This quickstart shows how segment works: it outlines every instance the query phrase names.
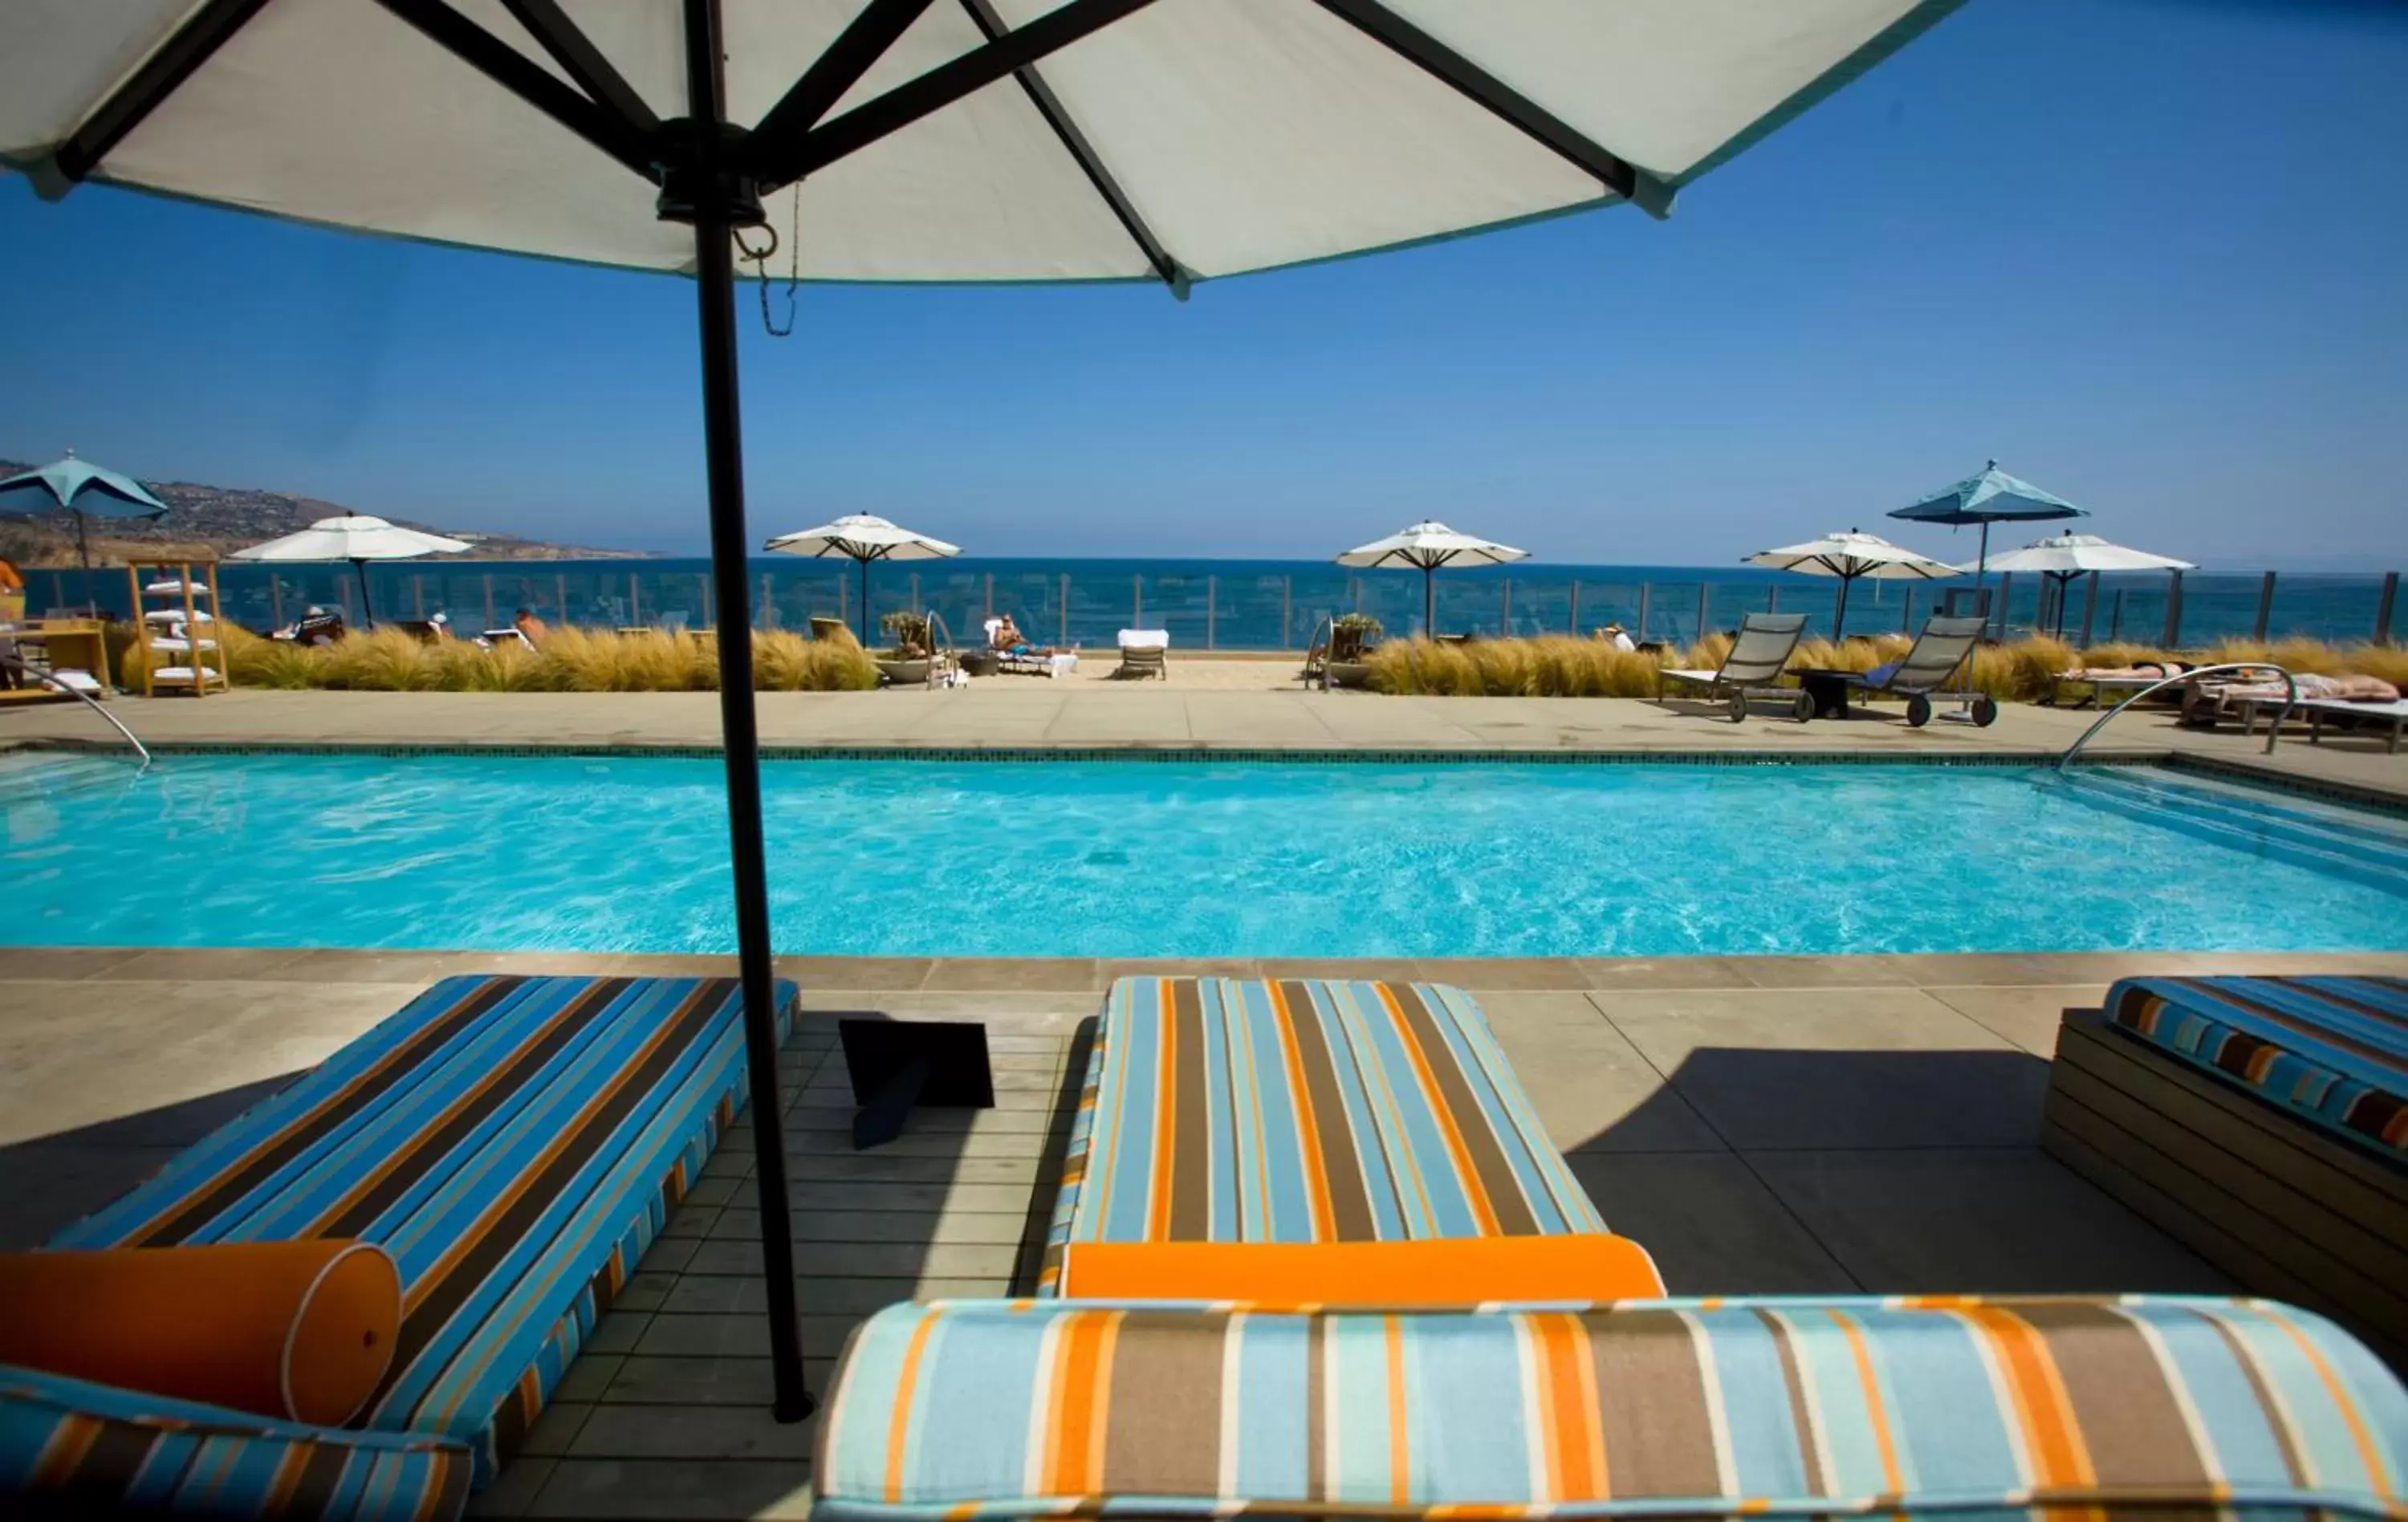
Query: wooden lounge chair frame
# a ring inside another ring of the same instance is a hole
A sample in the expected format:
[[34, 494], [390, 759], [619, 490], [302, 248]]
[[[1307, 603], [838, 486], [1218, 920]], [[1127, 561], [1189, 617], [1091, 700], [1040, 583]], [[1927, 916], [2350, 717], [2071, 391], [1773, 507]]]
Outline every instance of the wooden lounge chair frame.
[[2209, 1075], [2109, 1022], [2099, 1010], [2068, 1010], [2060, 1026], [2042, 1129], [2042, 1149], [2250, 1289], [2327, 1313], [2357, 1332], [2396, 1367], [2408, 1367], [2408, 1170], [2333, 1136], [2233, 1083]]

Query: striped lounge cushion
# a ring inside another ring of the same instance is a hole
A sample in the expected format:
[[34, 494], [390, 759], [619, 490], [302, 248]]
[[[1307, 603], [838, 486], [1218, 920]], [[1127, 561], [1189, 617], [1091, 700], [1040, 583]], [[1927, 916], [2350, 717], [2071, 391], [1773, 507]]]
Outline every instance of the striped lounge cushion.
[[2138, 1298], [2113, 1299], [1746, 1299], [1633, 1301], [1590, 1310], [1298, 1314], [1061, 1300], [892, 1306], [863, 1325], [849, 1346], [818, 1435], [819, 1522], [1105, 1515], [1455, 1516], [1967, 1515], [2398, 1518], [2408, 1514], [2408, 1395], [2373, 1356], [2329, 1322], [2270, 1301]]
[[1604, 1224], [1540, 1124], [1476, 1003], [1460, 990], [1438, 984], [1134, 977], [1115, 983], [1091, 1054], [1039, 1287], [1053, 1293], [1065, 1242], [1173, 1241], [1313, 1242], [1605, 1231]]
[[[391, 1372], [358, 1426], [453, 1438], [472, 1447], [480, 1487], [521, 1438], [743, 1102], [746, 1071], [736, 980], [482, 976], [446, 979], [285, 1090], [179, 1156], [147, 1184], [59, 1236], [54, 1247], [92, 1248], [344, 1236], [381, 1242], [400, 1267], [404, 1315]], [[782, 1027], [795, 996], [782, 983], [777, 994]]]
[[2336, 1135], [2398, 1159], [2408, 1158], [2408, 980], [2370, 977], [2150, 977], [2120, 981], [2110, 990], [2106, 1009], [2113, 1023], [2191, 1066], [2245, 1087]]
[[0, 1368], [0, 1512], [12, 1515], [17, 1505], [69, 1516], [152, 1512], [284, 1518], [298, 1522], [400, 1522], [458, 1515], [469, 1494], [473, 1457], [456, 1441], [415, 1435], [315, 1429], [22, 1369]]

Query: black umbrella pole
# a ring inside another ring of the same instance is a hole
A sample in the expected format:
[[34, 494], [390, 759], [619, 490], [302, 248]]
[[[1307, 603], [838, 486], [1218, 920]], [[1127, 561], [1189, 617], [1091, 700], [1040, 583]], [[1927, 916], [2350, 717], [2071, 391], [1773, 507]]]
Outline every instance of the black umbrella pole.
[[757, 1199], [769, 1325], [775, 1418], [782, 1422], [800, 1422], [816, 1407], [804, 1383], [789, 1220], [790, 1211], [778, 1067], [779, 1052], [752, 669], [749, 590], [731, 232], [724, 208], [706, 208], [695, 223], [712, 573], [718, 606], [721, 704], [734, 879], [735, 917], [743, 999]]

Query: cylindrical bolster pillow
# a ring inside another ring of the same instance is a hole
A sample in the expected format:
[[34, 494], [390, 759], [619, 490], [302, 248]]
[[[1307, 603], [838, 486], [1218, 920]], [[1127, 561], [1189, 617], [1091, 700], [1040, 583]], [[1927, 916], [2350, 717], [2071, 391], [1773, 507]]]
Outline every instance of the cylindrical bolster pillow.
[[359, 1412], [382, 1380], [393, 1356], [400, 1316], [400, 1283], [394, 1260], [375, 1243], [330, 1239], [94, 1251], [0, 1254], [0, 1361], [123, 1387], [321, 1426], [340, 1426]]
[[1066, 1299], [1243, 1301], [1258, 1307], [1464, 1307], [1483, 1304], [1601, 1301], [1661, 1297], [1665, 1289], [1649, 1254], [1629, 1239], [1598, 1233], [1311, 1243], [1246, 1243], [1193, 1242], [1073, 1242], [1065, 1248], [1059, 1293]]

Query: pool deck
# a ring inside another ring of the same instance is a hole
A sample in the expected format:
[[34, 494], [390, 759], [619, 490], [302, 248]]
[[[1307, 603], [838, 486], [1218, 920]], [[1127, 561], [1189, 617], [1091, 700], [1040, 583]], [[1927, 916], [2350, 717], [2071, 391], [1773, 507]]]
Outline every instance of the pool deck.
[[[811, 1381], [822, 1389], [845, 1330], [878, 1305], [916, 1295], [996, 1295], [1025, 1287], [1068, 1130], [1065, 1091], [1075, 1033], [1113, 976], [1135, 971], [1427, 978], [1462, 984], [1479, 996], [1550, 1132], [1610, 1223], [1650, 1247], [1674, 1292], [2229, 1290], [2219, 1273], [2038, 1150], [2036, 1141], [2058, 1012], [2097, 1003], [2113, 977], [2134, 971], [2408, 972], [2408, 955], [2166, 955], [1125, 963], [1078, 959], [783, 958], [808, 1012], [783, 1055], [800, 1290]], [[435, 978], [461, 971], [677, 973], [733, 970], [726, 958], [328, 952], [0, 950], [0, 1249], [36, 1243], [390, 1013]], [[808, 1506], [810, 1429], [769, 1420], [748, 1124], [726, 1138], [515, 1460], [473, 1509], [477, 1514], [600, 1518], [796, 1515]], [[993, 1113], [923, 1113], [896, 1143], [855, 1155], [832, 1019], [846, 1011], [981, 1020], [988, 1027], [1000, 1094]]]
[[[1910, 730], [1888, 704], [1868, 716], [1802, 725], [1762, 713], [1736, 725], [1694, 704], [1667, 706], [1633, 699], [1407, 697], [1301, 690], [1272, 662], [1193, 662], [1227, 668], [1255, 688], [992, 678], [965, 690], [762, 694], [757, 701], [762, 742], [772, 751], [1090, 750], [1700, 754], [2047, 757], [2062, 753], [2096, 717], [2095, 711], [2010, 705], [1988, 730], [1942, 720]], [[110, 708], [142, 738], [168, 746], [715, 748], [720, 733], [715, 694], [553, 694], [352, 693], [240, 690], [207, 698], [117, 698]], [[2181, 728], [2168, 712], [2134, 711], [2105, 730], [2090, 754], [2128, 757], [2182, 754], [2408, 803], [2408, 759], [2366, 738], [2287, 739], [2268, 757], [2262, 737]], [[15, 743], [121, 744], [88, 711], [64, 703], [0, 711], [0, 749]]]
[[[1141, 971], [1434, 979], [1477, 994], [1547, 1126], [1610, 1223], [1651, 1248], [1674, 1292], [2225, 1290], [2227, 1281], [2156, 1228], [2039, 1152], [2036, 1140], [2058, 1012], [2098, 1003], [2112, 978], [2136, 971], [2408, 972], [2408, 955], [2129, 955], [1158, 963], [1062, 959], [781, 958], [808, 1012], [783, 1055], [800, 1289], [814, 1387], [851, 1325], [879, 1305], [916, 1295], [996, 1295], [1025, 1288], [1066, 1139], [1071, 1044], [1114, 975]], [[383, 1018], [437, 978], [464, 970], [682, 974], [733, 971], [727, 958], [350, 952], [0, 949], [0, 1249], [36, 1244]], [[1301, 691], [1272, 663], [1185, 661], [1168, 686], [997, 679], [963, 691], [761, 695], [761, 738], [772, 750], [1598, 754], [2051, 757], [2095, 715], [2014, 706], [1987, 731], [1941, 722], [1916, 732], [1892, 717], [1799, 725], [1761, 715], [1743, 725], [1629, 699], [1407, 698]], [[514, 1461], [473, 1511], [561, 1518], [798, 1515], [808, 1507], [810, 1428], [769, 1421], [748, 1125], [726, 1139]], [[117, 715], [162, 747], [715, 749], [714, 694], [486, 695], [238, 691], [218, 698], [115, 701]], [[1000, 1093], [991, 1113], [922, 1113], [903, 1140], [855, 1155], [832, 1018], [848, 1012], [982, 1020], [989, 1030]], [[2358, 738], [2280, 747], [2134, 712], [2110, 728], [2094, 754], [2229, 765], [2397, 805], [2408, 804], [2408, 761]], [[59, 705], [0, 711], [0, 746], [111, 739], [88, 711]]]

